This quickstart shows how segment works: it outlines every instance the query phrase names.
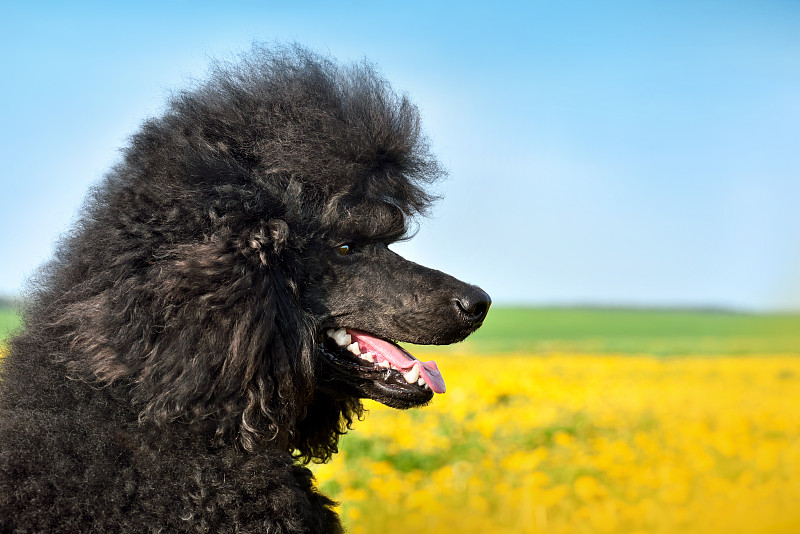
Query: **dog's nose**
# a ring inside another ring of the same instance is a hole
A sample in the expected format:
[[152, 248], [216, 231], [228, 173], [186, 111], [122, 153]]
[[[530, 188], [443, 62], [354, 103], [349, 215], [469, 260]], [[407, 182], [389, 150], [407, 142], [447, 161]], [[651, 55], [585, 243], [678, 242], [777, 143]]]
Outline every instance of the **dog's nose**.
[[484, 320], [491, 304], [491, 299], [487, 293], [475, 286], [469, 286], [468, 290], [454, 300], [455, 306], [458, 312], [476, 327], [480, 326]]

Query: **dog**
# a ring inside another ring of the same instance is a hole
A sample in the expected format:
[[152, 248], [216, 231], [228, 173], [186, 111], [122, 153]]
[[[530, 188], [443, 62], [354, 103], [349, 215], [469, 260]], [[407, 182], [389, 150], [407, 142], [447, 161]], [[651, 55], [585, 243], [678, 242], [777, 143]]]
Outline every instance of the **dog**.
[[405, 96], [397, 94], [368, 61], [345, 65], [299, 46], [256, 46], [236, 62], [216, 63], [207, 79], [173, 96], [162, 115], [145, 121], [116, 164], [89, 195], [77, 223], [35, 280], [23, 312], [24, 329], [9, 342], [9, 353], [0, 364], [0, 529], [4, 532], [343, 532], [331, 500], [317, 491], [305, 463], [327, 461], [337, 450], [338, 440], [363, 412], [361, 399], [369, 398], [400, 410], [425, 404], [446, 387], [436, 363], [419, 361], [397, 343], [448, 344], [462, 340], [482, 325], [492, 301], [482, 289], [402, 258], [388, 246], [409, 236], [410, 221], [427, 211], [435, 199], [427, 187], [444, 174], [420, 128], [418, 109]]

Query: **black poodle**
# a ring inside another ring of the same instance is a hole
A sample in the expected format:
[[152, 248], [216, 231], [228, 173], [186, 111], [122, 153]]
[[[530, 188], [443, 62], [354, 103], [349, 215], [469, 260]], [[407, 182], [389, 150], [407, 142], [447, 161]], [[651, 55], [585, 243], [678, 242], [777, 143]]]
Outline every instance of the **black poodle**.
[[90, 195], [78, 223], [43, 270], [26, 304], [24, 330], [11, 341], [0, 384], [0, 532], [342, 532], [332, 501], [315, 491], [311, 472], [297, 463], [329, 460], [339, 439], [363, 411], [360, 399], [370, 398], [399, 409], [422, 405], [446, 388], [435, 363], [418, 361], [395, 343], [446, 344], [460, 341], [481, 325], [491, 304], [488, 295], [476, 287], [400, 258], [387, 245], [406, 237], [410, 218], [426, 209], [433, 200], [423, 186], [443, 174], [420, 133], [417, 109], [403, 96], [398, 96], [367, 62], [344, 67], [297, 46], [269, 49], [257, 46], [237, 64], [217, 64], [209, 80], [173, 97], [162, 117], [148, 120], [131, 140], [123, 158]]

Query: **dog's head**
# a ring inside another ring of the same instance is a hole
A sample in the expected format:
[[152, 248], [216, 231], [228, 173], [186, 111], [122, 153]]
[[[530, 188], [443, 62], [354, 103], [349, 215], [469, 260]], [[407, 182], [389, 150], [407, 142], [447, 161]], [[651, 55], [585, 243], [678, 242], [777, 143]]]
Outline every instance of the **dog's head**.
[[92, 197], [74, 235], [63, 244], [39, 295], [40, 315], [71, 345], [64, 358], [73, 375], [127, 387], [144, 421], [213, 421], [218, 435], [238, 440], [244, 447], [278, 446], [296, 450], [301, 457], [324, 459], [336, 451], [337, 438], [361, 411], [360, 398], [371, 398], [400, 409], [423, 404], [446, 386], [434, 362], [420, 362], [396, 343], [445, 344], [460, 341], [480, 326], [490, 306], [489, 296], [476, 287], [400, 258], [388, 246], [406, 237], [409, 221], [432, 203], [425, 186], [443, 174], [420, 133], [417, 109], [403, 96], [397, 96], [369, 63], [343, 67], [298, 47], [273, 50], [259, 48], [236, 64], [218, 66], [208, 81], [175, 97], [163, 116], [146, 122], [119, 163]]
[[419, 344], [449, 344], [462, 340], [482, 324], [491, 301], [484, 291], [443, 273], [406, 260], [391, 250], [390, 245], [406, 235], [405, 214], [394, 204], [361, 198], [359, 203], [338, 207], [336, 216], [319, 239], [308, 248], [314, 258], [308, 260], [308, 280], [315, 281], [305, 286], [301, 299], [315, 317], [321, 379], [316, 386], [331, 396], [347, 395], [374, 399], [392, 407], [406, 408], [425, 403], [436, 393], [445, 393], [444, 380], [435, 362], [421, 362], [398, 345], [397, 341]]

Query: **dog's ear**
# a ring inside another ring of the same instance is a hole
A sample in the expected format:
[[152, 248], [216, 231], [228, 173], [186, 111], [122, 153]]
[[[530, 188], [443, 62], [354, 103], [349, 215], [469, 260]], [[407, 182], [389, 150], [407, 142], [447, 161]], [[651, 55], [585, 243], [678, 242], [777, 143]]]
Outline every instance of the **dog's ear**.
[[269, 259], [284, 246], [288, 229], [283, 221], [271, 220], [253, 237], [253, 250], [264, 255], [264, 262], [257, 265], [230, 239], [212, 239], [201, 243], [176, 247], [173, 253], [150, 266], [145, 274], [115, 281], [106, 290], [89, 299], [70, 305], [59, 326], [67, 326], [72, 344], [81, 358], [68, 362], [74, 376], [98, 380], [103, 383], [120, 382], [130, 384], [133, 401], [141, 410], [140, 419], [163, 423], [176, 420], [192, 422], [208, 418], [217, 422], [217, 433], [235, 436], [245, 448], [253, 448], [260, 439], [288, 445], [299, 415], [311, 401], [313, 390], [313, 325], [301, 309], [291, 279]]
[[289, 237], [289, 229], [288, 225], [284, 220], [278, 219], [270, 219], [257, 230], [251, 232], [247, 241], [250, 248], [257, 253], [261, 263], [266, 266], [270, 264], [269, 258], [271, 253], [278, 256], [287, 244]]

